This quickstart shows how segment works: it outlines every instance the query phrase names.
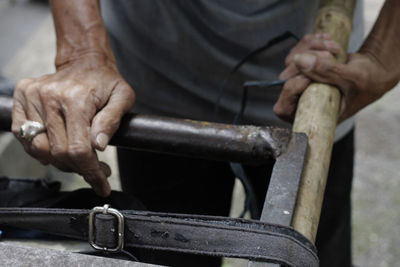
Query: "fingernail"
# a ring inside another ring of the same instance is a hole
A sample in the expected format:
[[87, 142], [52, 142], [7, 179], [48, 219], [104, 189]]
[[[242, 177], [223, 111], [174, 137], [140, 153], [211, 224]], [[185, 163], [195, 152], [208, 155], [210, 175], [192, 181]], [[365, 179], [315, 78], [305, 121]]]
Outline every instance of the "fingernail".
[[107, 135], [103, 133], [99, 133], [96, 137], [96, 141], [98, 145], [101, 149], [102, 150], [104, 150], [106, 147], [108, 143], [109, 139]]
[[316, 61], [316, 57], [314, 55], [308, 54], [297, 54], [293, 56], [294, 62], [294, 63], [304, 71], [310, 71], [314, 66]]

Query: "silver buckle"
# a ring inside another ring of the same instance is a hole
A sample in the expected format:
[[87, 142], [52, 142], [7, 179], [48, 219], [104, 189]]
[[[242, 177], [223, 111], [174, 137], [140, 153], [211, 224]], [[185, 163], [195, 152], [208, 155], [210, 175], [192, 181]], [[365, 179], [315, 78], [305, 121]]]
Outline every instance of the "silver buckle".
[[[118, 252], [122, 250], [124, 246], [124, 215], [117, 210], [112, 208], [111, 209], [109, 204], [107, 204], [102, 207], [94, 207], [90, 213], [89, 216], [89, 243], [93, 248], [97, 250], [101, 250], [107, 252]], [[109, 214], [113, 215], [117, 218], [118, 222], [118, 242], [116, 247], [114, 248], [102, 247], [97, 245], [94, 240], [94, 219], [96, 214], [99, 214], [97, 213]]]

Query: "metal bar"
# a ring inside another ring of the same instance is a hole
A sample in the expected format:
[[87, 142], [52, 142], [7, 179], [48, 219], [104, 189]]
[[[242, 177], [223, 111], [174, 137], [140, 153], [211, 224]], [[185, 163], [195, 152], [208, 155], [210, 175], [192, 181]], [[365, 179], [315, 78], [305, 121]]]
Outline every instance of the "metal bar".
[[[304, 176], [296, 186], [297, 203], [294, 212], [290, 213], [290, 219], [283, 222], [292, 224], [294, 228], [302, 233], [313, 242], [316, 236], [328, 170], [340, 99], [340, 95], [338, 90], [327, 85], [321, 84], [311, 84], [302, 95], [299, 102], [293, 127], [293, 132], [305, 132], [310, 138], [310, 152], [302, 165], [304, 165]], [[351, 29], [351, 22], [356, 0], [324, 0], [321, 4], [317, 17], [314, 22], [314, 32], [320, 32], [329, 33], [333, 40], [337, 41], [341, 45], [342, 49], [338, 57], [339, 62], [344, 62], [346, 58], [347, 45]], [[265, 219], [269, 222], [276, 222], [280, 220], [279, 213], [281, 210], [282, 200], [270, 188], [267, 194], [271, 193], [272, 198], [266, 200], [263, 212], [267, 211], [261, 220]], [[278, 266], [276, 264], [256, 263], [249, 262], [249, 266], [266, 267]], [[281, 167], [278, 172], [284, 172]]]
[[[307, 150], [307, 135], [300, 133], [293, 133], [292, 137], [285, 152], [278, 157], [275, 162], [261, 216], [260, 221], [288, 226], [291, 225], [295, 209], [296, 201], [297, 197]], [[249, 261], [248, 267], [276, 267], [280, 265], [270, 263]]]
[[[244, 125], [244, 126], [179, 119], [150, 115], [127, 114], [121, 122], [120, 128], [111, 140], [110, 144], [120, 147], [164, 153], [216, 160], [235, 161], [233, 162], [263, 163], [267, 159], [271, 157], [276, 158], [286, 149], [291, 133], [289, 129], [269, 127], [261, 127]], [[11, 121], [12, 98], [5, 96], [0, 96], [0, 130], [6, 131], [10, 131]]]
[[[276, 159], [262, 215], [260, 220], [283, 225], [291, 225], [296, 199], [307, 147], [307, 138], [304, 134], [298, 133], [292, 134], [290, 130], [281, 128], [232, 125], [146, 115], [127, 114], [121, 122], [121, 126], [112, 139], [110, 143], [117, 146], [129, 148], [204, 158], [210, 159], [257, 163], [262, 163], [271, 156]], [[9, 130], [11, 123], [12, 98], [0, 95], [0, 130]], [[277, 265], [257, 262], [249, 262], [249, 266], [275, 266]]]
[[288, 226], [291, 225], [296, 203], [296, 200], [298, 192], [307, 150], [307, 137], [305, 134], [295, 133], [293, 136], [286, 152], [279, 156], [275, 162], [266, 198], [261, 216], [260, 221]]

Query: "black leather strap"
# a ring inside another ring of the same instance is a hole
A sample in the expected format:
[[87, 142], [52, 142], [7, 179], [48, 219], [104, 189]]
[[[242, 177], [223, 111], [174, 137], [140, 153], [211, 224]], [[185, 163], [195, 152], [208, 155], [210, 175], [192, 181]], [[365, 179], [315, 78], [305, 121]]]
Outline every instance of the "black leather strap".
[[[120, 211], [124, 216], [125, 227], [124, 236], [125, 246], [208, 255], [214, 256], [237, 257], [278, 263], [287, 266], [318, 266], [318, 259], [314, 245], [303, 236], [292, 228], [258, 222], [258, 221], [209, 216], [174, 214], [134, 211]], [[88, 240], [88, 219], [90, 210], [65, 209], [25, 208], [0, 208], [0, 225], [36, 230], [63, 236], [84, 240]], [[116, 247], [117, 218], [108, 214], [97, 214], [95, 218], [95, 240], [97, 245], [109, 247]]]

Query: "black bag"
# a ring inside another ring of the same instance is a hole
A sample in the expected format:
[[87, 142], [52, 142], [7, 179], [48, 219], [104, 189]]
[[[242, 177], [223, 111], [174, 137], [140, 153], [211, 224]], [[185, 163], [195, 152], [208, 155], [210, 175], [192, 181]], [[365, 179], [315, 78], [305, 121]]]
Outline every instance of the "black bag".
[[5, 177], [0, 177], [0, 207], [25, 207], [48, 208], [82, 209], [91, 209], [96, 206], [103, 206], [106, 202], [116, 209], [127, 210], [145, 210], [144, 206], [138, 199], [131, 195], [116, 191], [112, 191], [109, 197], [103, 198], [95, 194], [93, 190], [88, 188], [80, 189], [70, 192], [66, 192], [60, 191], [61, 183], [59, 182], [49, 182], [45, 180], [37, 179], [12, 179]]

